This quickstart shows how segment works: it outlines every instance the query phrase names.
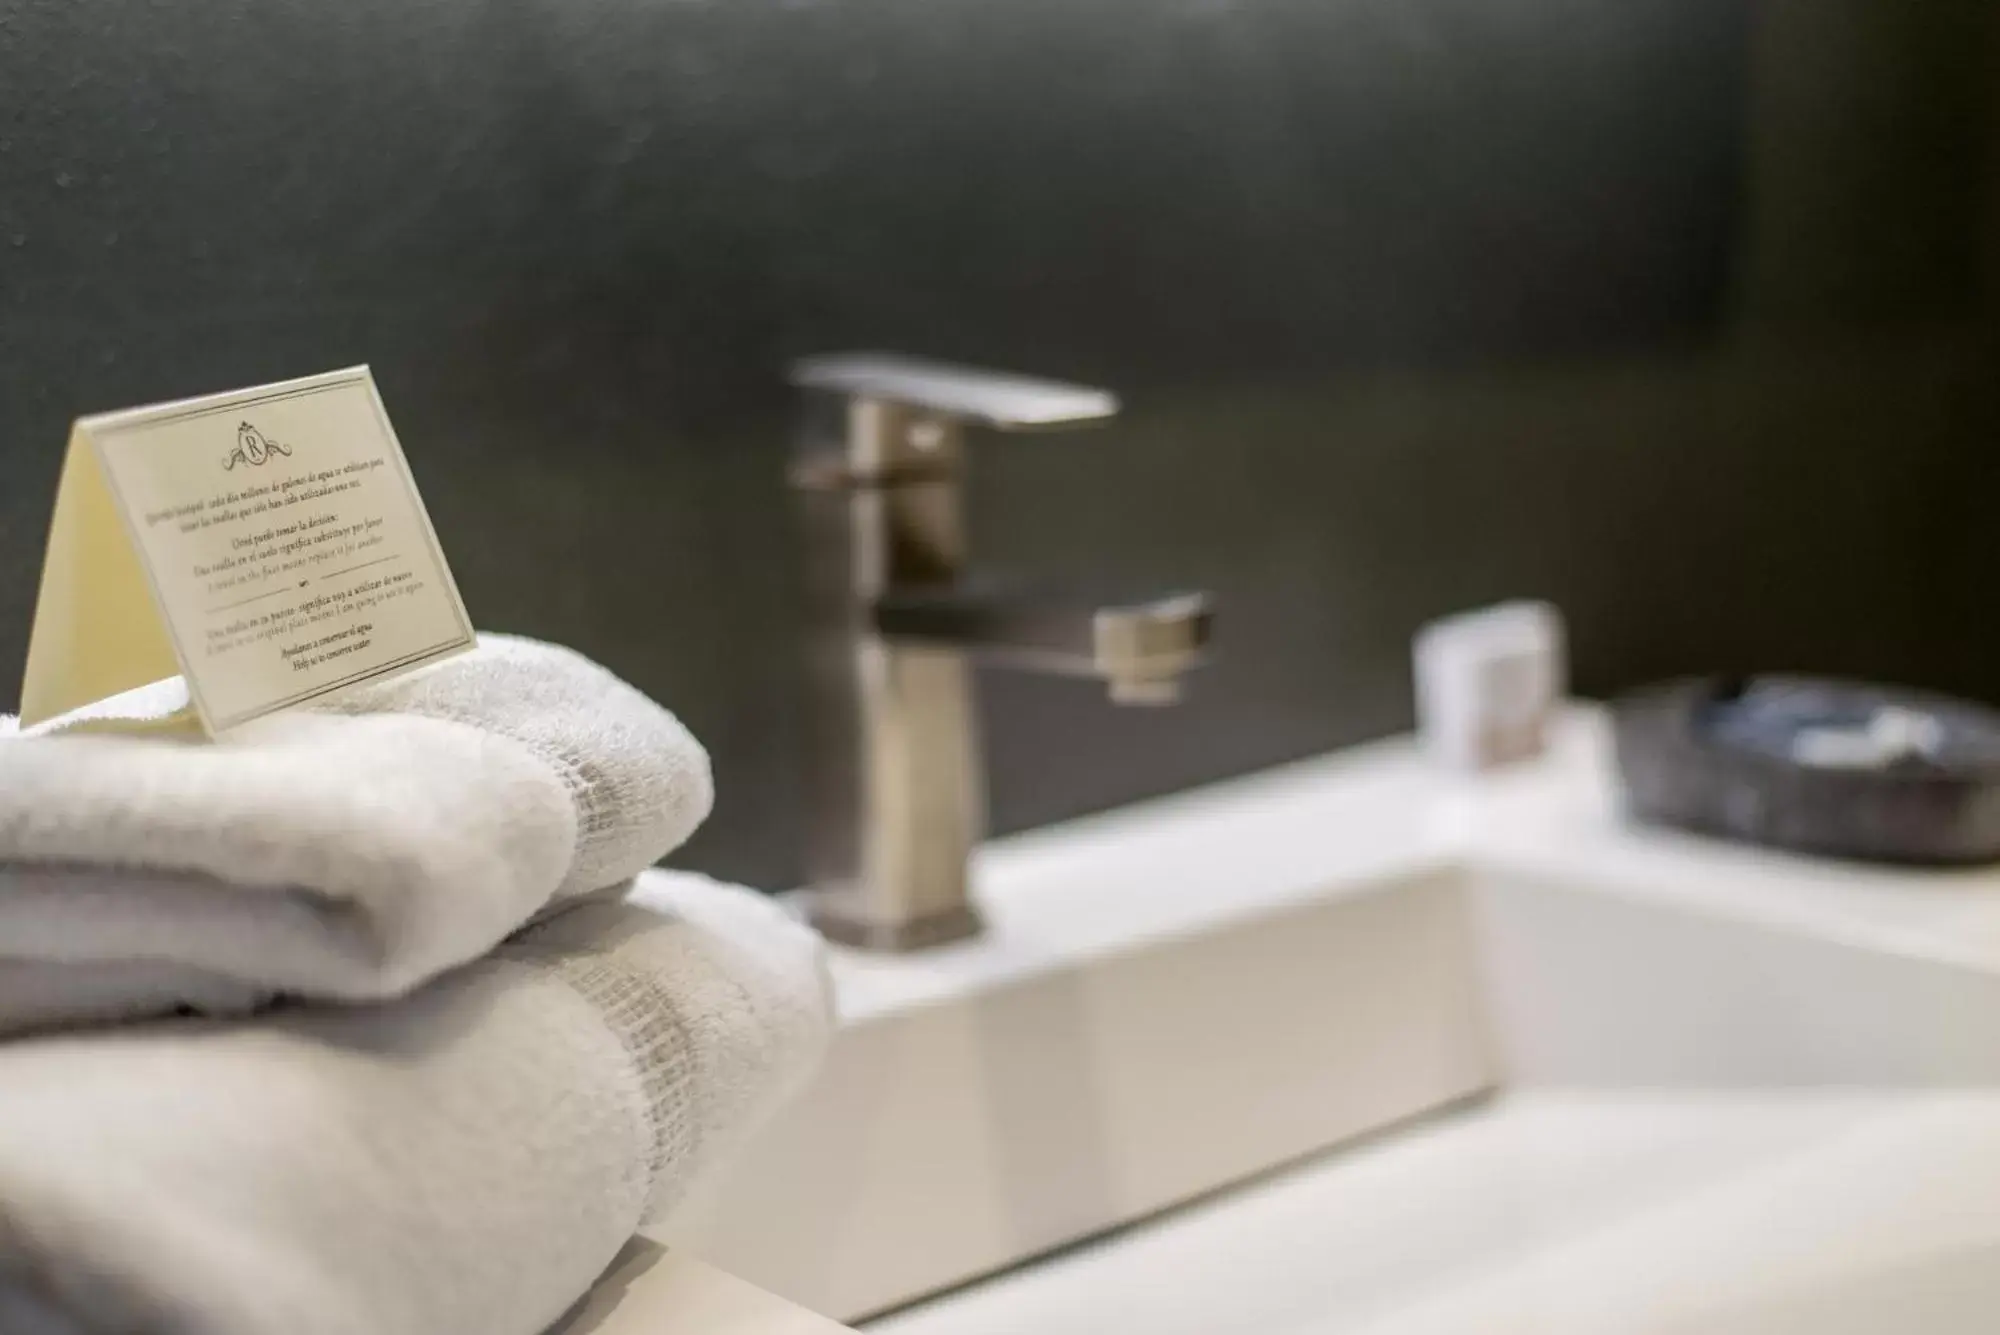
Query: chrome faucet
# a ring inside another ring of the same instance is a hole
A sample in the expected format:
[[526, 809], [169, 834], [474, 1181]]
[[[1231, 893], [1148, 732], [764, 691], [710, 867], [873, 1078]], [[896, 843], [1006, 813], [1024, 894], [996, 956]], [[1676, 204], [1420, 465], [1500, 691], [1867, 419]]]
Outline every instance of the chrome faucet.
[[1181, 677], [1206, 651], [1211, 619], [1207, 595], [1188, 592], [1110, 605], [1034, 594], [968, 576], [961, 500], [966, 426], [1012, 431], [1050, 430], [1101, 422], [1117, 413], [1117, 400], [1108, 392], [870, 352], [816, 357], [795, 364], [790, 379], [806, 392], [806, 412], [791, 471], [807, 534], [813, 726], [808, 863], [813, 921], [834, 940], [876, 949], [911, 950], [977, 933], [980, 921], [968, 891], [968, 856], [984, 834], [983, 771], [967, 656], [1104, 679], [1117, 704], [1160, 704], [1176, 700]]

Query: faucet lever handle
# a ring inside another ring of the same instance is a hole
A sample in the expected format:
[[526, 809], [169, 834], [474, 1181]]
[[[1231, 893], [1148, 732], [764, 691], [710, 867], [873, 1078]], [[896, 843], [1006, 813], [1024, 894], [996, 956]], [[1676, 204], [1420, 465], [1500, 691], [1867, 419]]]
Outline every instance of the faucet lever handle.
[[1101, 421], [1117, 414], [1119, 403], [1110, 391], [926, 360], [892, 353], [861, 352], [812, 356], [794, 363], [788, 376], [793, 385], [803, 388], [896, 404], [924, 413], [1002, 430], [1046, 430]]

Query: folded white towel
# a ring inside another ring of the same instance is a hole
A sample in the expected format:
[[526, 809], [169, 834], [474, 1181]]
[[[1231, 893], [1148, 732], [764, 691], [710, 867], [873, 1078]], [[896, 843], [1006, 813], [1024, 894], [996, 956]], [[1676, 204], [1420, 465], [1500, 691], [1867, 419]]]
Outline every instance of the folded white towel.
[[707, 813], [713, 795], [705, 752], [669, 713], [591, 661], [564, 649], [506, 636], [483, 636], [477, 651], [339, 700], [336, 712], [294, 712], [254, 722], [215, 745], [185, 737], [86, 734], [71, 719], [0, 739], [0, 1033], [52, 1023], [152, 1015], [183, 1006], [209, 1011], [243, 1008], [278, 992], [349, 1000], [394, 996], [485, 951], [552, 903], [626, 880], [683, 842]]
[[176, 1013], [223, 1015], [246, 1013], [271, 1002], [274, 989], [211, 974], [183, 965], [141, 959], [93, 961], [85, 965], [0, 958], [0, 1037], [60, 1027], [140, 1020]]
[[355, 1008], [282, 1009], [255, 1020], [178, 1022], [23, 1040], [0, 1049], [0, 1329], [14, 1335], [471, 1335], [538, 1335], [585, 1291], [639, 1225], [665, 1210], [808, 1077], [830, 1028], [829, 1004], [816, 937], [762, 897], [688, 875], [647, 872], [624, 902], [585, 901], [532, 928], [501, 951], [393, 1003]]
[[714, 795], [707, 753], [672, 714], [592, 660], [568, 648], [520, 637], [485, 633], [475, 651], [385, 683], [369, 685], [335, 699], [327, 708], [350, 714], [386, 713], [424, 716], [466, 724], [525, 745], [558, 775], [569, 792], [576, 819], [576, 846], [557, 897], [591, 892], [626, 881], [685, 841], [708, 815]]

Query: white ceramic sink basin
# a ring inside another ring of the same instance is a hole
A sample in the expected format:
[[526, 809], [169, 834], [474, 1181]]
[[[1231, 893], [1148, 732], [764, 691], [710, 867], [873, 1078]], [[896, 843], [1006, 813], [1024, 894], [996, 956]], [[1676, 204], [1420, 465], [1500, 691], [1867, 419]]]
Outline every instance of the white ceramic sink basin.
[[1549, 759], [1474, 783], [1436, 776], [1403, 741], [1372, 747], [993, 845], [980, 868], [989, 937], [916, 958], [841, 957], [836, 970], [845, 1028], [819, 1085], [665, 1236], [746, 1279], [840, 1320], [858, 1320], [1006, 1270], [1010, 1272], [883, 1321], [897, 1335], [1019, 1331], [1489, 1332], [1986, 1330], [2000, 1311], [2000, 1282], [1980, 1279], [2000, 1234], [2000, 875], [1859, 870], [1627, 828], [1612, 809], [1599, 716], [1573, 710]]
[[1520, 1093], [1368, 1142], [873, 1324], [875, 1335], [1093, 1335], [1111, 1331], [1194, 1335], [1984, 1335], [2000, 1318], [2000, 1095], [1842, 1094], [1796, 1091], [1784, 1094]]

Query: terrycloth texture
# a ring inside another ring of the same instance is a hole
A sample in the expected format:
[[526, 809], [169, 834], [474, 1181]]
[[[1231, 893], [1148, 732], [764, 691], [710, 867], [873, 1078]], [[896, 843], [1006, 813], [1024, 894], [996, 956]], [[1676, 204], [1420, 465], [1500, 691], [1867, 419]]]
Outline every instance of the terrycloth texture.
[[98, 736], [19, 739], [0, 743], [0, 951], [18, 978], [32, 966], [51, 989], [33, 1010], [87, 1015], [135, 1008], [120, 1001], [134, 961], [238, 980], [252, 988], [345, 998], [394, 995], [487, 949], [541, 908], [566, 874], [575, 840], [575, 817], [563, 786], [550, 769], [518, 743], [461, 724], [427, 718], [291, 714], [257, 722], [225, 746]]
[[641, 1223], [663, 1211], [807, 1079], [829, 1032], [830, 1010], [816, 937], [759, 896], [696, 877], [654, 872], [641, 877], [627, 901], [582, 903], [533, 928], [497, 954], [385, 1006], [280, 1011], [254, 1021], [174, 1023], [19, 1041], [0, 1052], [0, 1330], [26, 1335], [539, 1335], [590, 1285]]
[[626, 881], [685, 841], [710, 812], [714, 792], [707, 753], [671, 713], [600, 665], [568, 648], [515, 636], [484, 633], [475, 651], [385, 683], [368, 685], [337, 698], [325, 708], [348, 714], [385, 713], [417, 715], [464, 723], [520, 743], [546, 762], [568, 789], [576, 818], [576, 846], [556, 897], [587, 893]]
[[713, 796], [705, 753], [673, 716], [602, 668], [567, 650], [506, 636], [485, 636], [477, 651], [340, 700], [339, 712], [286, 713], [245, 726], [220, 743], [70, 732], [75, 719], [0, 740], [0, 1034], [50, 1024], [157, 1015], [185, 1006], [211, 1013], [245, 1008], [278, 993], [353, 1000], [392, 997], [484, 952], [554, 902], [622, 882], [681, 844], [706, 814]]

